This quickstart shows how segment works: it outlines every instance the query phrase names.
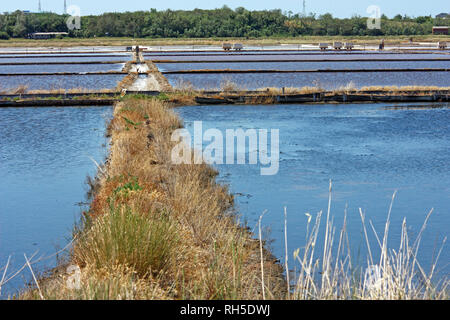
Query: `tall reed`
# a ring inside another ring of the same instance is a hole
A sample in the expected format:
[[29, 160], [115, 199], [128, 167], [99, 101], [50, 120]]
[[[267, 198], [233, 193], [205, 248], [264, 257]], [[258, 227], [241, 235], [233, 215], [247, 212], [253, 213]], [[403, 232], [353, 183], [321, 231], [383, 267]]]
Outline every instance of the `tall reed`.
[[[346, 300], [350, 299], [367, 300], [407, 300], [430, 299], [448, 299], [448, 288], [450, 283], [447, 278], [435, 281], [434, 276], [439, 257], [446, 242], [445, 238], [436, 258], [432, 263], [430, 272], [426, 273], [419, 262], [418, 255], [423, 234], [433, 210], [428, 213], [422, 227], [413, 243], [408, 235], [406, 219], [403, 220], [399, 248], [393, 249], [388, 246], [392, 207], [396, 194], [393, 195], [382, 237], [376, 232], [372, 222], [369, 223], [378, 244], [377, 248], [373, 248], [369, 239], [368, 226], [365, 215], [361, 209], [359, 210], [367, 250], [366, 265], [358, 267], [352, 265], [352, 259], [347, 228], [347, 212], [345, 212], [343, 226], [338, 234], [334, 224], [334, 220], [330, 215], [331, 196], [331, 183], [329, 201], [325, 224], [325, 234], [320, 233], [322, 229], [323, 211], [319, 212], [315, 217], [307, 213], [306, 236], [305, 245], [295, 251], [293, 256], [299, 267], [295, 272], [296, 278], [292, 286], [290, 299], [307, 300]], [[379, 252], [380, 257], [377, 262], [374, 258], [375, 249]], [[319, 241], [323, 244], [323, 253], [318, 253]]]

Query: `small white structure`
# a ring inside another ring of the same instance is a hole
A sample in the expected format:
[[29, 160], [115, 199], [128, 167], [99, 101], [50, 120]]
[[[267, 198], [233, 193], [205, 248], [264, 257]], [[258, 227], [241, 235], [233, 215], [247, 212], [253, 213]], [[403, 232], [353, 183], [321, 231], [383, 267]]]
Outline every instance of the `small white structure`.
[[36, 32], [28, 34], [28, 38], [31, 39], [51, 39], [59, 37], [67, 37], [69, 34], [66, 32]]
[[447, 43], [445, 41], [442, 41], [438, 42], [438, 48], [442, 50], [445, 50], [447, 47]]
[[344, 43], [340, 42], [335, 41], [333, 44], [333, 48], [336, 50], [341, 50], [343, 48], [343, 44]]
[[234, 46], [230, 43], [223, 43], [222, 46], [223, 50], [228, 51], [230, 51], [233, 47]]
[[350, 42], [346, 42], [344, 46], [346, 50], [351, 50], [349, 51], [353, 50], [354, 46], [354, 44]]
[[329, 45], [328, 43], [319, 43], [319, 46], [320, 50], [324, 51], [328, 49]]
[[240, 43], [236, 43], [233, 45], [233, 49], [237, 51], [241, 51], [243, 48], [243, 44]]
[[139, 47], [139, 51], [141, 52], [143, 51], [147, 51], [151, 49], [149, 47], [135, 46], [127, 46], [126, 49], [126, 51], [136, 51], [136, 48]]

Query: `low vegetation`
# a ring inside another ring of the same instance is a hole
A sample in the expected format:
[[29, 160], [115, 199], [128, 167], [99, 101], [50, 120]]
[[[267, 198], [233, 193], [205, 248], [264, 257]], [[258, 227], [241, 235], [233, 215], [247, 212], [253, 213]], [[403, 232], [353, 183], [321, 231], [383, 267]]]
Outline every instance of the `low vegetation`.
[[81, 87], [75, 88], [65, 89], [59, 88], [43, 90], [41, 89], [28, 89], [28, 85], [22, 85], [12, 88], [7, 88], [3, 89], [0, 85], [0, 94], [5, 95], [9, 95], [32, 94], [52, 94], [57, 95], [62, 94], [60, 95], [69, 94], [83, 94], [104, 93], [113, 93], [117, 91], [114, 89], [105, 89], [107, 88], [99, 89], [90, 89]]
[[[75, 227], [69, 256], [48, 277], [35, 278], [33, 285], [16, 298], [23, 299], [218, 299], [293, 299], [297, 300], [354, 299], [391, 300], [448, 299], [449, 282], [447, 278], [435, 280], [437, 265], [443, 246], [438, 250], [429, 272], [425, 272], [419, 260], [421, 238], [433, 211], [427, 215], [423, 226], [414, 239], [409, 235], [406, 218], [401, 227], [401, 240], [398, 249], [389, 248], [390, 219], [394, 194], [383, 233], [379, 235], [360, 209], [363, 234], [366, 245], [366, 263], [356, 265], [350, 251], [345, 215], [339, 232], [331, 212], [332, 194], [331, 182], [327, 211], [305, 216], [306, 241], [295, 250], [293, 254], [286, 249], [285, 263], [282, 267], [270, 254], [260, 234], [264, 216], [260, 216], [259, 239], [242, 226], [234, 210], [233, 199], [226, 186], [215, 183], [217, 172], [207, 165], [172, 165], [170, 159], [173, 143], [170, 138], [173, 131], [182, 127], [182, 123], [166, 102], [168, 96], [164, 94], [155, 98], [130, 96], [115, 105], [114, 117], [107, 128], [111, 143], [110, 156], [105, 166], [100, 166], [97, 177], [90, 180], [92, 202], [89, 211], [84, 213], [80, 223]], [[288, 233], [288, 214], [285, 208], [285, 235]]]
[[[198, 97], [205, 97], [215, 99], [234, 99], [232, 103], [249, 104], [276, 104], [281, 102], [276, 98], [282, 95], [305, 95], [319, 93], [326, 97], [339, 96], [344, 94], [362, 96], [380, 96], [388, 98], [390, 96], [429, 96], [437, 94], [446, 94], [450, 93], [450, 87], [422, 86], [374, 86], [358, 88], [351, 82], [346, 85], [338, 87], [332, 90], [326, 90], [319, 85], [299, 88], [293, 87], [287, 87], [281, 88], [273, 87], [249, 91], [230, 80], [224, 80], [219, 88], [211, 91], [197, 90], [189, 81], [178, 81], [173, 89], [163, 75], [153, 72], [159, 83], [168, 90], [162, 92], [158, 95], [137, 94], [126, 93], [128, 89], [139, 76], [135, 73], [130, 73], [119, 83], [116, 89], [110, 89], [92, 90], [83, 88], [40, 90], [28, 90], [26, 86], [20, 86], [16, 88], [4, 90], [0, 89], [1, 101], [41, 101], [46, 105], [45, 100], [69, 100], [90, 100], [95, 102], [95, 100], [124, 101], [139, 99], [144, 100], [156, 99], [163, 102], [169, 103], [174, 106], [196, 105]], [[38, 98], [32, 95], [45, 95]], [[71, 94], [76, 94], [76, 96], [67, 96]], [[307, 103], [314, 103], [312, 99]], [[320, 99], [317, 103], [323, 103]]]
[[[210, 45], [221, 47], [223, 42], [237, 42], [242, 43], [246, 46], [259, 47], [262, 49], [266, 46], [271, 46], [284, 44], [299, 45], [306, 44], [308, 45], [313, 44], [317, 45], [322, 42], [327, 42], [340, 41], [351, 42], [358, 45], [374, 45], [378, 46], [381, 40], [380, 36], [303, 36], [299, 37], [279, 36], [274, 36], [261, 38], [233, 37], [190, 38], [142, 38], [120, 37], [109, 37], [103, 36], [94, 38], [72, 38], [39, 40], [35, 40], [20, 38], [12, 38], [9, 40], [0, 40], [0, 47], [44, 47], [61, 48], [77, 46], [91, 47], [110, 46], [123, 46], [138, 45], [151, 48], [154, 50], [159, 50], [160, 46], [175, 45], [199, 46]], [[450, 42], [450, 37], [443, 35], [417, 35], [412, 39], [416, 42], [422, 42], [435, 43], [439, 41], [445, 41]], [[382, 36], [387, 46], [392, 45], [409, 45], [411, 36]]]
[[[347, 212], [345, 212], [340, 232], [337, 228], [330, 210], [332, 199], [332, 186], [330, 181], [329, 205], [326, 214], [322, 211], [315, 216], [307, 214], [306, 228], [307, 232], [305, 244], [294, 252], [293, 257], [298, 272], [292, 281], [287, 284], [290, 289], [288, 298], [304, 300], [312, 299], [329, 300], [448, 300], [450, 280], [444, 276], [436, 281], [435, 276], [438, 261], [444, 247], [446, 238], [438, 250], [436, 258], [431, 264], [430, 273], [425, 272], [418, 258], [422, 236], [433, 210], [426, 215], [424, 224], [414, 240], [409, 236], [406, 218], [402, 222], [400, 245], [395, 249], [389, 247], [389, 235], [391, 224], [392, 207], [396, 194], [394, 193], [387, 217], [384, 232], [380, 234], [376, 231], [371, 221], [367, 221], [363, 210], [359, 209], [362, 224], [363, 236], [366, 246], [365, 262], [363, 266], [355, 265], [351, 252], [349, 241], [350, 236], [347, 231]], [[376, 239], [377, 247], [372, 247], [372, 239]], [[368, 231], [369, 224], [374, 233]], [[287, 217], [287, 212], [285, 207], [285, 217]]]
[[[253, 239], [251, 233], [237, 224], [233, 206], [233, 198], [225, 187], [215, 183], [217, 172], [207, 165], [172, 165], [170, 159], [173, 144], [170, 140], [172, 131], [183, 126], [177, 116], [167, 108], [166, 104], [156, 99], [134, 99], [130, 98], [117, 104], [114, 118], [108, 127], [111, 138], [111, 152], [106, 167], [102, 169], [94, 185], [94, 197], [90, 208], [74, 233], [75, 240], [68, 262], [80, 269], [81, 286], [77, 289], [71, 289], [67, 286], [68, 274], [41, 280], [39, 287], [24, 293], [20, 298], [69, 299], [77, 298], [126, 299], [262, 299], [261, 288], [259, 242]], [[265, 290], [269, 298], [278, 299], [284, 297], [282, 270], [269, 253], [264, 251], [263, 258], [265, 269]]]
[[237, 95], [241, 94], [260, 95], [269, 95], [269, 96], [285, 94], [306, 94], [319, 93], [336, 94], [347, 93], [364, 94], [372, 92], [379, 92], [385, 94], [395, 94], [404, 93], [417, 94], [429, 92], [442, 92], [449, 91], [450, 87], [426, 86], [366, 86], [359, 88], [351, 81], [345, 85], [339, 86], [331, 90], [324, 89], [319, 82], [313, 86], [297, 87], [271, 87], [261, 88], [249, 91], [246, 87], [236, 83], [229, 79], [224, 78], [219, 88], [208, 90], [197, 90], [190, 81], [181, 80], [174, 84], [174, 93], [179, 95], [194, 96], [205, 94], [209, 91], [214, 92], [224, 95], [228, 95], [233, 94]]
[[[431, 35], [434, 25], [449, 25], [449, 19], [441, 19], [430, 16], [411, 17], [399, 15], [389, 18], [383, 14], [382, 18], [381, 29], [370, 30], [367, 26], [367, 18], [360, 16], [342, 19], [336, 18], [329, 13], [321, 15], [311, 14], [305, 17], [291, 12], [283, 12], [279, 10], [250, 11], [242, 7], [233, 10], [225, 6], [219, 9], [209, 10], [194, 9], [190, 11], [176, 10], [156, 11], [158, 10], [118, 13], [107, 13], [97, 16], [81, 16], [81, 30], [69, 31], [72, 37], [88, 38], [99, 37], [168, 38], [223, 38], [227, 37], [238, 38], [289, 37], [310, 36], [341, 36], [350, 37], [373, 36]], [[59, 15], [51, 12], [23, 14], [22, 10], [10, 13], [0, 14], [0, 37], [4, 39], [11, 37], [22, 38], [33, 32], [67, 32], [66, 20], [69, 15]]]

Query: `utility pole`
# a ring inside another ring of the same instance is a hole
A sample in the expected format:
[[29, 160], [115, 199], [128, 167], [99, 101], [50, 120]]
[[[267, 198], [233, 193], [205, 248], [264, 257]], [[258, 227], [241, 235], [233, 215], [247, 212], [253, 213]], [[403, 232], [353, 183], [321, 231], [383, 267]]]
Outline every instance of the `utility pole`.
[[41, 1], [39, 0], [38, 3], [38, 11], [39, 13], [42, 12], [41, 3]]
[[66, 0], [64, 0], [64, 10], [63, 14], [67, 14], [67, 4]]
[[302, 13], [305, 18], [306, 16], [306, 0], [303, 0], [303, 13]]

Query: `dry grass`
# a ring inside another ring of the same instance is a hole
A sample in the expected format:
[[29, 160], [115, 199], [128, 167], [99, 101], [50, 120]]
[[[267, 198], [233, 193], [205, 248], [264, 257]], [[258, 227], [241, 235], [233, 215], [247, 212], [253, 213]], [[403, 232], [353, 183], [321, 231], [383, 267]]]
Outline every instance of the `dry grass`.
[[[58, 276], [52, 277], [51, 280], [45, 282], [41, 292], [44, 299], [49, 300], [142, 300], [166, 298], [164, 290], [158, 287], [157, 281], [151, 281], [137, 277], [133, 269], [122, 266], [115, 266], [105, 269], [97, 268], [91, 269], [85, 268], [79, 274], [78, 283], [78, 287], [72, 287], [68, 284], [72, 282], [71, 277], [74, 275], [67, 272], [63, 272]], [[19, 298], [25, 300], [40, 300], [41, 298], [37, 290], [31, 288]]]
[[21, 85], [14, 88], [9, 88], [3, 89], [5, 88], [0, 87], [0, 94], [24, 94], [28, 92], [28, 86], [26, 85]]
[[[161, 101], [129, 99], [116, 105], [114, 118], [108, 127], [112, 143], [106, 174], [99, 176], [99, 187], [86, 218], [76, 233], [78, 239], [74, 244], [70, 261], [80, 267], [84, 283], [89, 283], [88, 288], [73, 292], [67, 288], [64, 281], [41, 281], [41, 291], [45, 299], [98, 298], [118, 299], [127, 297], [149, 299], [262, 299], [260, 273], [259, 244], [246, 229], [240, 228], [233, 213], [233, 199], [226, 187], [214, 183], [217, 172], [207, 165], [171, 165], [171, 151], [175, 143], [170, 140], [173, 131], [183, 126], [177, 116]], [[283, 298], [284, 287], [281, 268], [268, 253], [264, 250], [265, 288], [267, 298]], [[134, 285], [140, 285], [139, 295], [125, 295]], [[22, 296], [28, 298], [39, 297], [34, 289]], [[106, 294], [103, 288], [107, 285], [113, 288]], [[129, 283], [133, 279], [133, 286]]]
[[130, 73], [122, 79], [118, 84], [116, 88], [118, 92], [119, 91], [129, 88], [138, 78], [138, 73]]
[[[378, 244], [378, 248], [372, 248], [369, 241], [368, 224], [361, 208], [360, 213], [367, 250], [366, 266], [362, 268], [353, 267], [346, 222], [348, 213], [344, 214], [343, 228], [337, 234], [333, 218], [330, 211], [332, 198], [330, 182], [329, 204], [325, 219], [325, 234], [320, 233], [323, 216], [323, 211], [319, 212], [313, 220], [313, 215], [307, 214], [307, 236], [305, 246], [294, 251], [294, 258], [299, 266], [297, 275], [291, 288], [291, 299], [308, 300], [347, 300], [351, 299], [362, 300], [436, 300], [449, 298], [448, 290], [450, 283], [449, 279], [445, 278], [436, 283], [434, 277], [439, 256], [445, 243], [445, 239], [436, 259], [432, 264], [431, 271], [427, 274], [421, 266], [418, 257], [422, 235], [432, 212], [426, 216], [424, 224], [414, 241], [410, 240], [405, 218], [401, 227], [401, 241], [398, 249], [392, 249], [388, 247], [388, 243], [392, 205], [395, 197], [394, 193], [386, 221], [384, 233], [380, 236], [375, 230], [370, 221], [374, 236]], [[318, 253], [319, 241], [323, 241], [321, 252]], [[377, 250], [379, 254], [379, 260], [374, 259]]]
[[195, 86], [193, 85], [191, 81], [183, 79], [184, 78], [177, 78], [174, 88], [176, 92], [188, 94], [195, 93], [196, 91]]
[[196, 96], [199, 94], [195, 92], [181, 92], [177, 90], [173, 90], [175, 91], [168, 93], [163, 97], [165, 101], [169, 102], [174, 106], [181, 106], [196, 105]]
[[450, 87], [427, 86], [400, 86], [402, 87], [394, 86], [366, 86], [361, 88], [358, 90], [362, 92], [367, 91], [379, 91], [392, 92], [409, 91], [413, 92], [418, 91], [441, 91], [450, 90]]
[[[172, 87], [167, 79], [159, 70], [155, 64], [151, 61], [147, 61], [145, 62], [149, 69], [149, 73], [151, 73], [155, 78], [159, 85], [161, 89], [160, 90], [164, 92], [169, 92], [173, 91], [173, 87]], [[144, 61], [143, 57], [141, 61]]]
[[173, 87], [172, 87], [167, 79], [162, 73], [158, 71], [159, 72], [152, 72], [153, 77], [154, 76], [160, 87], [162, 92], [171, 92], [173, 91]]
[[221, 82], [220, 86], [220, 90], [225, 92], [234, 91], [244, 91], [247, 89], [245, 89], [241, 86], [238, 85], [230, 79], [228, 78], [224, 78]]
[[57, 88], [45, 90], [39, 89], [35, 89], [29, 90], [27, 85], [21, 85], [17, 87], [9, 89], [0, 89], [0, 94], [7, 94], [11, 95], [24, 94], [81, 94], [104, 93], [111, 93], [117, 91], [114, 89], [109, 89], [105, 88], [101, 89], [91, 89], [80, 87], [67, 89]]
[[40, 90], [30, 90], [26, 93], [33, 94], [82, 94], [103, 93], [109, 93], [116, 92], [116, 90], [114, 89], [105, 89], [107, 88], [99, 89], [90, 89], [79, 87], [80, 88], [62, 89]]
[[[434, 275], [441, 248], [427, 275], [418, 260], [421, 238], [431, 213], [427, 215], [423, 227], [412, 242], [409, 236], [405, 219], [401, 227], [401, 240], [399, 248], [395, 250], [388, 247], [390, 219], [395, 193], [388, 213], [384, 233], [379, 236], [371, 222], [367, 223], [364, 213], [360, 212], [367, 249], [366, 265], [359, 269], [352, 264], [345, 213], [342, 229], [338, 233], [331, 212], [332, 195], [331, 182], [326, 218], [321, 211], [314, 217], [308, 214], [306, 223], [307, 235], [305, 244], [294, 252], [294, 259], [297, 265], [294, 279], [288, 280], [281, 277], [283, 267], [275, 262], [264, 246], [261, 235], [261, 215], [260, 222], [260, 241], [253, 239], [253, 235], [239, 226], [233, 213], [233, 199], [226, 187], [216, 184], [215, 179], [217, 172], [207, 165], [171, 165], [170, 156], [174, 144], [170, 138], [173, 131], [183, 126], [180, 120], [164, 103], [156, 100], [129, 99], [116, 105], [113, 119], [108, 128], [112, 143], [110, 156], [106, 167], [99, 171], [97, 187], [90, 210], [74, 233], [75, 239], [69, 262], [79, 269], [79, 288], [73, 288], [68, 285], [71, 275], [63, 270], [49, 278], [36, 280], [36, 285], [22, 294], [21, 299], [261, 299], [332, 299], [414, 300], [421, 299], [448, 299], [448, 280], [444, 279], [436, 285]], [[378, 248], [371, 248], [368, 225], [372, 228]], [[286, 270], [293, 266], [286, 255]], [[377, 250], [379, 259], [375, 260]]]
[[166, 94], [166, 101], [167, 101], [176, 106], [196, 105], [195, 97], [203, 92], [200, 90], [196, 90], [193, 84], [189, 81], [182, 78], [178, 78], [175, 84], [170, 92]]
[[[62, 47], [85, 46], [126, 46], [137, 45], [144, 46], [193, 45], [211, 45], [222, 46], [223, 41], [238, 42], [248, 46], [267, 46], [283, 44], [316, 44], [320, 42], [328, 42], [339, 41], [352, 42], [356, 44], [367, 44], [378, 45], [381, 38], [385, 39], [387, 45], [408, 44], [411, 36], [351, 36], [347, 37], [341, 36], [304, 36], [300, 37], [283, 37], [261, 38], [253, 38], [249, 39], [243, 38], [155, 38], [144, 38], [140, 39], [132, 38], [127, 38], [101, 37], [86, 39], [71, 38], [63, 39], [36, 40], [20, 39], [0, 40], [0, 47]], [[427, 42], [448, 41], [449, 37], [444, 35], [441, 36], [431, 35], [414, 36], [414, 42]]]
[[287, 94], [301, 94], [324, 93], [335, 94], [350, 93], [348, 92], [359, 94], [357, 93], [363, 94], [370, 91], [370, 92], [377, 91], [381, 93], [384, 92], [387, 94], [390, 93], [395, 93], [408, 92], [412, 93], [419, 92], [428, 92], [443, 91], [450, 90], [450, 87], [426, 86], [367, 86], [357, 89], [353, 81], [351, 81], [345, 85], [336, 88], [332, 90], [326, 90], [319, 85], [312, 87], [307, 87], [297, 88], [293, 87], [277, 88], [272, 88], [260, 89], [262, 94], [274, 95]]
[[[450, 87], [426, 86], [366, 86], [358, 89], [352, 80], [345, 85], [340, 86], [330, 90], [324, 89], [320, 83], [316, 82], [315, 86], [295, 87], [269, 87], [256, 89], [252, 91], [257, 93], [250, 93], [255, 96], [264, 95], [272, 96], [284, 94], [307, 94], [318, 93], [339, 94], [352, 92], [353, 93], [359, 93], [363, 94], [368, 91], [376, 91], [388, 93], [411, 92], [411, 93], [425, 91], [425, 92], [442, 91], [450, 90]], [[247, 89], [234, 82], [229, 79], [227, 79], [222, 82], [221, 87], [216, 91], [222, 91], [226, 94], [246, 94]], [[200, 91], [195, 92], [198, 94], [203, 93]]]
[[127, 72], [128, 73], [132, 67], [133, 65], [134, 63], [135, 65], [135, 61], [131, 60], [133, 61], [127, 61], [121, 71], [123, 72]]
[[307, 94], [325, 92], [324, 88], [318, 87], [311, 87], [308, 86], [299, 88], [291, 87], [283, 87], [285, 88], [272, 87], [266, 88], [265, 91], [261, 90], [262, 93], [266, 93], [270, 95], [280, 95], [284, 93], [285, 94]]
[[210, 92], [203, 90], [195, 90], [192, 84], [181, 80], [175, 87], [175, 91], [167, 95], [167, 101], [173, 102], [177, 105], [196, 105], [195, 97], [202, 97], [206, 95], [207, 97], [220, 100], [226, 98], [231, 98], [235, 101], [240, 101], [239, 104], [278, 104], [277, 96], [284, 95], [306, 95], [318, 93], [328, 96], [343, 95], [343, 94], [362, 95], [374, 94], [387, 96], [404, 95], [412, 95], [419, 96], [428, 95], [444, 91], [449, 91], [450, 87], [422, 86], [405, 86], [401, 87], [393, 86], [387, 86], [383, 87], [379, 86], [365, 87], [358, 89], [352, 81], [343, 86], [337, 87], [331, 90], [326, 90], [318, 83], [313, 87], [308, 86], [299, 88], [291, 87], [278, 88], [274, 87], [262, 88], [249, 91], [231, 80], [224, 80], [221, 87]]
[[155, 64], [151, 61], [145, 61], [145, 62], [147, 65], [149, 69], [149, 72], [159, 72], [159, 70]]

